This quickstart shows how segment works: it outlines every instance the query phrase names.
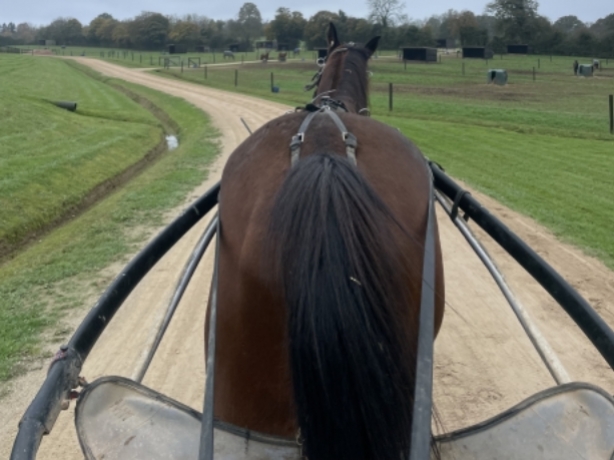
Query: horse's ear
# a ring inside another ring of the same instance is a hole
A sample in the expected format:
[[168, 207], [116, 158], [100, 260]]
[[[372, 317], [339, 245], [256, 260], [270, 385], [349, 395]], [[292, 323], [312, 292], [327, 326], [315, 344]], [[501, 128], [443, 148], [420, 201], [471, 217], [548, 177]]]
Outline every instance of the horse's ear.
[[369, 57], [374, 54], [377, 48], [378, 44], [379, 41], [381, 37], [377, 36], [372, 39], [365, 45], [365, 49], [367, 50]]
[[330, 21], [327, 37], [328, 43], [327, 43], [329, 50], [332, 50], [340, 45], [339, 39], [338, 38], [336, 29], [333, 23], [331, 22]]

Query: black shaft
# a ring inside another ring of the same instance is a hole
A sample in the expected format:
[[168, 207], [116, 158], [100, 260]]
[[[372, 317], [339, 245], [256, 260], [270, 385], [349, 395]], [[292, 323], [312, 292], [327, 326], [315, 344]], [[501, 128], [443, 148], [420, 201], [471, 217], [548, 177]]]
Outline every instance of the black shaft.
[[[614, 368], [614, 332], [579, 293], [568, 283], [544, 260], [523, 241], [498, 219], [487, 210], [476, 200], [466, 193], [460, 200], [459, 207], [517, 261], [558, 303], [569, 315], [591, 341], [613, 370]], [[435, 164], [431, 164], [437, 189], [453, 200], [462, 189]]]

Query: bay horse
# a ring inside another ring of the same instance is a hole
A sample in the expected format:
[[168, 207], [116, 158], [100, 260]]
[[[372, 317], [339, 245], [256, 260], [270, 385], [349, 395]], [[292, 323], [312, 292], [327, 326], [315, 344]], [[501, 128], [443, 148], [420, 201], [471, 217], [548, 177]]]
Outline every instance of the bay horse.
[[[328, 58], [315, 79], [316, 97], [305, 110], [288, 113], [265, 124], [233, 151], [223, 171], [220, 196], [219, 268], [214, 413], [216, 419], [248, 430], [296, 440], [308, 460], [397, 460], [409, 451], [425, 236], [432, 192], [428, 164], [418, 149], [397, 130], [363, 115], [368, 99], [367, 62], [376, 49], [379, 36], [364, 45], [340, 44], [333, 24], [328, 31]], [[435, 326], [436, 335], [443, 319], [444, 299], [443, 268], [438, 232], [435, 224]], [[348, 144], [329, 112], [334, 112], [349, 133], [356, 134], [355, 160], [347, 156]], [[308, 117], [310, 124], [302, 136], [296, 136]], [[299, 153], [295, 150], [297, 138], [301, 140]]]
[[265, 52], [267, 53], [263, 53], [260, 55], [260, 59], [261, 61], [266, 63], [267, 62], [269, 58], [269, 53], [271, 52]]

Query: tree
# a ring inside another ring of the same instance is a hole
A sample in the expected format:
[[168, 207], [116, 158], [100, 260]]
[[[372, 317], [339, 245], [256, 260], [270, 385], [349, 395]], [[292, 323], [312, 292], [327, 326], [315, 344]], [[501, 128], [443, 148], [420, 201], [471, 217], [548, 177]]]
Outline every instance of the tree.
[[384, 29], [393, 26], [398, 22], [406, 21], [406, 15], [403, 14], [403, 10], [406, 6], [398, 0], [367, 0], [367, 5], [369, 9], [369, 19], [374, 23], [379, 25]]
[[95, 45], [104, 44], [110, 45], [112, 40], [113, 30], [117, 22], [109, 13], [102, 13], [92, 19], [85, 35], [88, 42]]
[[555, 21], [553, 25], [555, 28], [564, 33], [569, 34], [586, 27], [586, 26], [577, 16], [571, 15], [567, 15], [569, 16], [564, 16]]
[[[330, 22], [335, 23], [339, 22], [339, 14], [329, 11], [323, 10], [318, 12], [309, 19], [306, 24], [303, 37], [307, 47], [312, 49], [315, 48], [327, 48], [328, 46], [326, 35], [326, 30], [327, 32]], [[349, 40], [342, 35], [341, 36], [344, 41]]]
[[255, 4], [248, 2], [243, 4], [238, 13], [237, 25], [239, 25], [241, 40], [249, 44], [254, 39], [261, 36], [263, 31], [263, 27], [262, 18], [259, 10]]
[[539, 4], [536, 0], [495, 0], [487, 5], [487, 12], [493, 13], [497, 21], [497, 27], [507, 40], [518, 43], [529, 43], [532, 35], [535, 30], [535, 21]]
[[483, 14], [485, 15], [477, 15], [476, 18], [479, 28], [487, 31], [489, 37], [494, 37], [496, 33], [497, 27], [497, 21], [495, 17], [491, 15]]
[[308, 22], [303, 18], [302, 13], [296, 11], [292, 12], [287, 8], [278, 8], [275, 18], [269, 24], [267, 30], [267, 38], [271, 40], [276, 39], [280, 43], [286, 44], [290, 49], [295, 48], [303, 37], [303, 32]]
[[82, 31], [82, 25], [77, 19], [71, 18], [58, 18], [53, 21], [46, 27], [39, 29], [39, 34], [41, 39], [50, 39], [54, 40], [59, 44], [76, 44], [82, 42], [83, 38]]
[[440, 35], [440, 29], [442, 22], [442, 16], [433, 15], [426, 20], [425, 25], [426, 26], [430, 27], [430, 28], [435, 36], [439, 37]]
[[596, 21], [590, 28], [591, 32], [600, 37], [604, 37], [613, 33], [614, 33], [614, 13], [607, 16]]
[[71, 45], [74, 45], [82, 43], [84, 39], [82, 31], [82, 25], [76, 18], [72, 18], [67, 20], [64, 27], [64, 43]]
[[367, 43], [374, 35], [372, 26], [366, 19], [360, 18], [348, 17], [346, 22], [345, 33], [347, 35], [343, 35], [345, 41], [351, 41], [363, 43]]
[[406, 24], [399, 27], [396, 43], [391, 45], [395, 47], [410, 46], [434, 46], [435, 40], [431, 26], [427, 24], [421, 27], [415, 24]]
[[112, 45], [114, 41], [113, 35], [115, 28], [119, 25], [119, 21], [112, 18], [104, 19], [98, 28], [96, 34], [99, 43], [106, 45]]
[[601, 53], [605, 55], [610, 55], [610, 56], [614, 55], [614, 30], [612, 32], [605, 36], [601, 38], [598, 46]]
[[31, 25], [27, 23], [19, 23], [16, 28], [16, 38], [24, 43], [30, 43], [34, 42], [36, 35], [36, 29]]
[[594, 36], [586, 29], [579, 32], [577, 36], [573, 39], [572, 48], [573, 54], [583, 56], [591, 56], [596, 50], [598, 44]]
[[478, 19], [473, 12], [466, 10], [451, 16], [449, 24], [448, 26], [453, 37], [458, 37], [462, 46], [485, 46], [488, 42], [489, 33], [487, 29], [480, 26]]
[[169, 34], [170, 40], [174, 43], [184, 44], [188, 46], [195, 46], [200, 40], [200, 30], [198, 25], [193, 22], [180, 20], [173, 25]]
[[134, 45], [141, 48], [150, 49], [160, 48], [166, 44], [170, 27], [170, 23], [169, 19], [159, 13], [149, 12], [144, 12], [132, 20], [129, 26], [130, 39]]
[[226, 39], [224, 31], [225, 23], [224, 21], [216, 21], [212, 19], [204, 18], [200, 23], [200, 31], [201, 41], [212, 49], [222, 49], [226, 43]]
[[119, 47], [124, 48], [128, 48], [132, 45], [130, 37], [129, 28], [129, 23], [125, 21], [121, 22], [116, 22], [112, 30], [111, 35], [112, 41]]
[[441, 20], [439, 28], [439, 38], [451, 38], [455, 39], [459, 38], [458, 35], [458, 27], [456, 27], [456, 22], [459, 15], [458, 11], [451, 9], [450, 8], [447, 12], [441, 15]]

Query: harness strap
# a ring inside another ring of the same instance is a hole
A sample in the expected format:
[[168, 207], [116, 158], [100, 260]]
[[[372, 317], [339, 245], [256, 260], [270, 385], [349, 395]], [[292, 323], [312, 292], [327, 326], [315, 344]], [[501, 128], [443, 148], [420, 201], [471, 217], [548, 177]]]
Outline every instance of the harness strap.
[[291, 163], [293, 167], [298, 161], [300, 154], [300, 149], [302, 144], [304, 140], [305, 133], [308, 127], [312, 120], [319, 111], [313, 111], [315, 112], [310, 112], [300, 125], [298, 133], [293, 136], [290, 145], [291, 159]]
[[427, 165], [430, 177], [427, 225], [425, 238], [419, 322], [414, 397], [414, 401], [409, 459], [425, 459], [430, 458], [433, 376], [433, 362], [435, 315], [436, 293], [435, 289], [436, 277], [435, 222], [433, 179], [431, 170]]
[[214, 397], [215, 375], [216, 341], [216, 333], [218, 288], [219, 272], [219, 259], [221, 232], [221, 214], [219, 210], [220, 206], [218, 197], [218, 214], [213, 218], [217, 220], [216, 225], [216, 240], [212, 286], [210, 305], [208, 337], [207, 345], [205, 395], [201, 423], [201, 428], [198, 460], [213, 460], [214, 448]]
[[346, 153], [351, 162], [356, 166], [357, 164], [356, 157], [355, 153], [357, 145], [357, 138], [351, 133], [347, 131], [347, 129], [340, 118], [335, 111], [326, 108], [322, 111], [326, 114], [331, 118], [337, 127], [341, 132], [342, 138], [345, 144], [346, 148]]
[[293, 166], [298, 162], [300, 154], [300, 149], [305, 137], [305, 133], [309, 125], [315, 116], [320, 113], [323, 113], [329, 116], [340, 131], [346, 148], [346, 154], [352, 163], [356, 166], [357, 162], [356, 158], [357, 138], [352, 133], [348, 132], [344, 124], [336, 112], [329, 107], [326, 106], [316, 111], [310, 112], [300, 125], [298, 133], [293, 136], [290, 144], [291, 164]]
[[[472, 195], [466, 190], [459, 190], [455, 197], [453, 205], [451, 211], [450, 216], [453, 222], [455, 220], [458, 215], [458, 213], [460, 202], [465, 195]], [[468, 216], [465, 214], [466, 215], [462, 217], [466, 221], [468, 220]]]

